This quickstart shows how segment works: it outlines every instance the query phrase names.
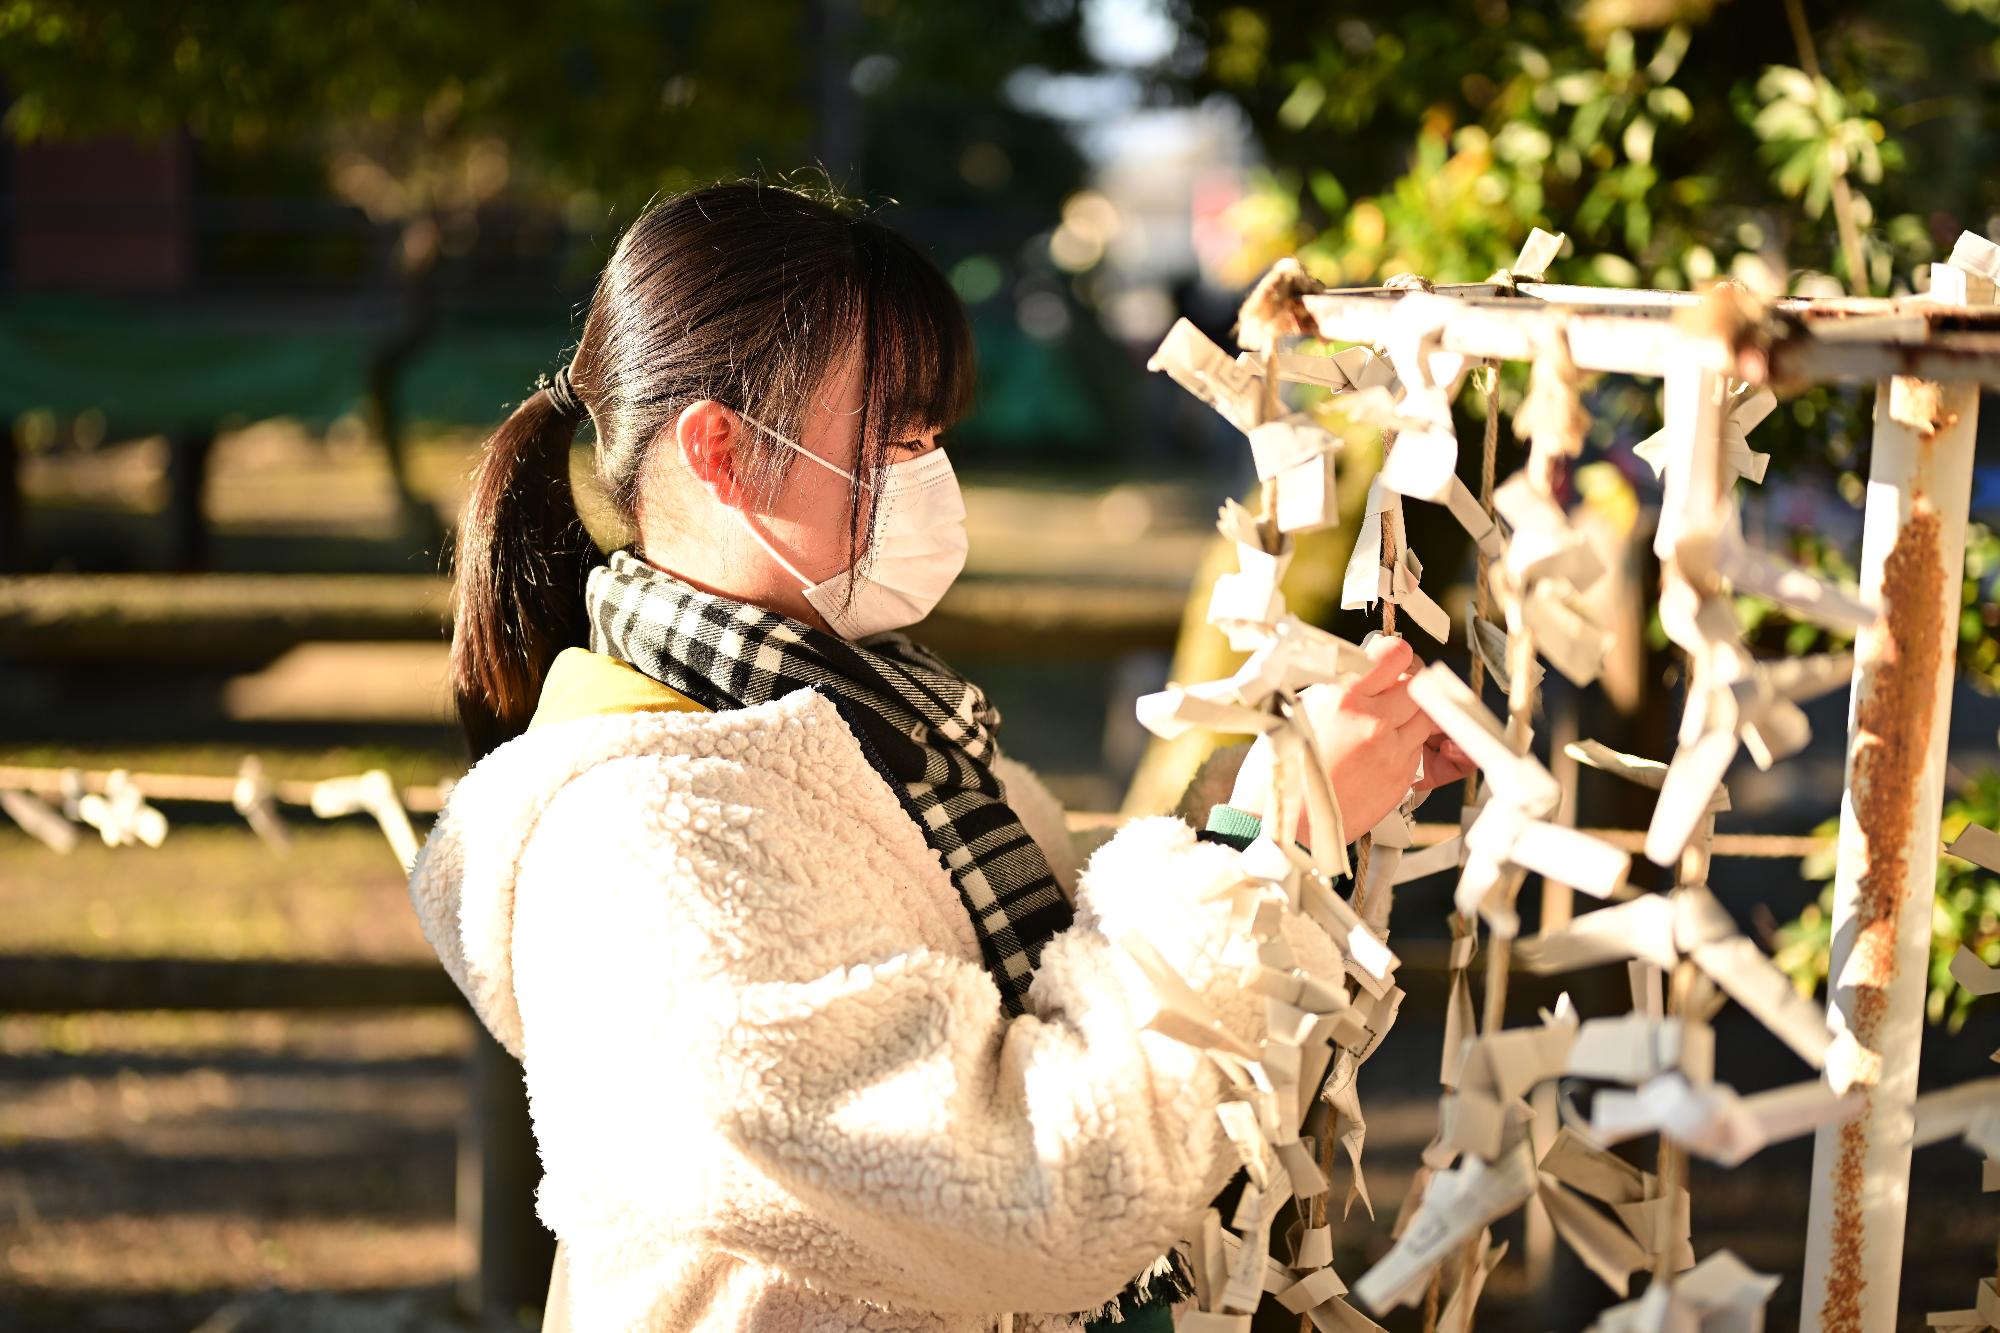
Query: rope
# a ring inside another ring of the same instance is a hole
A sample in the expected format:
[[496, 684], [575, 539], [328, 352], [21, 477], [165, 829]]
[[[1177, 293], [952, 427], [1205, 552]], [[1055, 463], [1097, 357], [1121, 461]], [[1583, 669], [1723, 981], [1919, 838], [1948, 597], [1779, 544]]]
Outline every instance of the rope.
[[[1675, 1213], [1671, 1201], [1686, 1173], [1686, 1154], [1663, 1132], [1659, 1137], [1656, 1166], [1659, 1199], [1663, 1200], [1655, 1226], [1653, 1278], [1657, 1282], [1666, 1282], [1676, 1270], [1674, 1237]], [[1695, 969], [1691, 961], [1683, 959], [1672, 975], [1667, 990], [1665, 1009], [1669, 1017], [1678, 1016], [1688, 1008], [1689, 993], [1696, 980]]]
[[[1507, 737], [1518, 754], [1530, 750], [1534, 692], [1534, 650], [1528, 628], [1517, 613], [1508, 615], [1509, 724]], [[1504, 1029], [1504, 1012], [1511, 966], [1511, 938], [1494, 932], [1487, 953], [1480, 1034], [1492, 1035]], [[1482, 453], [1481, 501], [1490, 518], [1493, 511], [1498, 435], [1498, 365], [1488, 364], [1487, 417]], [[1460, 1283], [1468, 1293], [1484, 1253], [1485, 1231], [1480, 1232], [1465, 1245]], [[1490, 607], [1491, 595], [1485, 562], [1479, 562], [1480, 603]], [[1475, 1312], [1469, 1300], [1465, 1310], [1464, 1333], [1471, 1333]]]
[[[1260, 490], [1261, 512], [1260, 534], [1267, 551], [1275, 555], [1283, 553], [1285, 538], [1278, 526], [1277, 509], [1277, 482], [1275, 477], [1264, 481]], [[1277, 346], [1275, 338], [1265, 359], [1262, 390], [1258, 402], [1259, 424], [1277, 419], [1283, 405], [1278, 391]], [[1333, 1171], [1334, 1113], [1329, 1105], [1326, 1123], [1317, 1148], [1321, 1172], [1330, 1179]], [[1326, 1226], [1326, 1194], [1322, 1193], [1313, 1200], [1307, 1211], [1309, 1227]], [[1301, 1316], [1299, 1333], [1315, 1333], [1308, 1313]], [[1270, 703], [1271, 711], [1280, 711], [1281, 706], [1275, 696]], [[1360, 866], [1365, 870], [1365, 858]]]
[[[238, 776], [185, 774], [133, 771], [126, 778], [146, 799], [198, 804], [234, 804]], [[24, 792], [43, 797], [61, 799], [69, 791], [105, 793], [112, 770], [0, 765], [0, 790]], [[399, 788], [402, 803], [410, 814], [436, 815], [443, 807], [449, 784]], [[316, 780], [278, 780], [271, 783], [271, 796], [280, 804], [310, 808]]]
[[[1277, 512], [1278, 479], [1274, 476], [1264, 480], [1260, 488], [1262, 535], [1266, 551], [1274, 555], [1283, 552], [1284, 537], [1279, 528]], [[1263, 366], [1262, 389], [1258, 401], [1258, 425], [1279, 419], [1283, 403], [1279, 391], [1276, 344], [1275, 339]]]
[[[1494, 515], [1499, 414], [1499, 363], [1488, 361], [1484, 367], [1486, 401], [1482, 453], [1480, 501], [1489, 519]], [[1423, 1333], [1436, 1333], [1444, 1265], [1440, 1264], [1432, 1270], [1425, 1298]], [[1492, 601], [1486, 562], [1475, 555], [1476, 584], [1475, 611], [1480, 620], [1490, 619]], [[1485, 677], [1484, 661], [1475, 644], [1469, 643], [1469, 682], [1475, 697], [1482, 697]], [[1482, 1240], [1476, 1236], [1466, 1247], [1462, 1282], [1470, 1278], [1479, 1262]], [[1464, 779], [1464, 803], [1468, 808], [1477, 801], [1480, 773], [1475, 767]], [[1493, 972], [1489, 958], [1487, 1004], [1489, 1011], [1493, 1003]], [[1476, 923], [1454, 914], [1455, 918], [1476, 936]], [[1432, 841], [1455, 835], [1459, 829], [1451, 828]], [[1493, 1020], [1487, 1017], [1484, 1025], [1490, 1030]], [[1472, 1312], [1467, 1310], [1468, 1333]], [[1495, 940], [1496, 947], [1505, 941]], [[1504, 982], [1501, 1001], [1504, 1005]]]
[[[1394, 567], [1400, 555], [1399, 506], [1385, 510], [1382, 516], [1382, 564]], [[1397, 616], [1396, 603], [1385, 597], [1381, 604], [1381, 616], [1382, 628], [1385, 633], [1394, 634]], [[1393, 450], [1396, 437], [1395, 432], [1383, 431], [1382, 460], [1385, 467]]]
[[[1489, 361], [1484, 366], [1486, 399], [1482, 454], [1480, 497], [1482, 506], [1489, 519], [1493, 519], [1499, 418], [1499, 364]], [[1475, 557], [1475, 607], [1478, 618], [1490, 620], [1492, 602], [1489, 578], [1485, 562]], [[1483, 658], [1474, 645], [1468, 644], [1470, 686], [1476, 698], [1482, 696], [1485, 674]], [[1464, 802], [1468, 807], [1477, 800], [1479, 773], [1475, 767], [1465, 778]]]
[[[1325, 1123], [1317, 1148], [1318, 1164], [1323, 1178], [1330, 1182], [1333, 1176], [1336, 1117], [1333, 1107], [1328, 1104]], [[1330, 1184], [1328, 1189], [1313, 1198], [1307, 1210], [1307, 1228], [1314, 1229], [1328, 1225], [1327, 1210], [1331, 1189]], [[1309, 1310], [1301, 1313], [1298, 1333], [1316, 1333]]]
[[[232, 805], [238, 777], [232, 775], [164, 773], [132, 770], [127, 778], [147, 799], [191, 803]], [[1716, 856], [1746, 859], [1798, 859], [1831, 849], [1836, 839], [1804, 835], [1736, 833], [1715, 835], [1711, 852]], [[74, 773], [77, 790], [104, 793], [111, 770], [0, 765], [0, 789], [59, 799], [65, 794], [65, 774]], [[406, 809], [413, 815], [435, 815], [442, 807], [449, 787], [422, 785], [399, 789]], [[273, 798], [280, 804], [310, 808], [314, 780], [274, 780], [271, 785]], [[1644, 849], [1645, 830], [1590, 828], [1581, 830], [1630, 852]], [[1424, 822], [1413, 825], [1413, 844], [1418, 847], [1433, 845], [1459, 833], [1458, 825]], [[1114, 815], [1080, 811], [1069, 812], [1068, 821], [1073, 831], [1115, 828], [1121, 821]]]
[[[1372, 833], [1365, 833], [1357, 841], [1356, 847], [1353, 907], [1357, 913], [1364, 913], [1367, 905], [1366, 889], [1368, 868], [1372, 855]], [[1396, 509], [1389, 509], [1382, 514], [1381, 535], [1381, 563], [1392, 568], [1399, 557], [1399, 532]], [[1387, 635], [1395, 632], [1397, 620], [1396, 603], [1384, 596], [1380, 609], [1382, 631]], [[1384, 430], [1382, 438], [1382, 462], [1385, 467], [1395, 442], [1395, 432]]]
[[[1357, 840], [1354, 862], [1354, 888], [1352, 906], [1357, 913], [1364, 912], [1367, 906], [1366, 887], [1372, 852], [1372, 833], [1365, 833]], [[1399, 534], [1395, 511], [1382, 514], [1381, 562], [1392, 567], [1399, 556]], [[1325, 1131], [1318, 1146], [1318, 1164], [1324, 1177], [1331, 1179], [1334, 1170], [1335, 1116], [1330, 1107]], [[1308, 1226], [1325, 1226], [1328, 1194], [1323, 1193], [1313, 1199], [1308, 1209]], [[1394, 602], [1384, 596], [1380, 611], [1382, 632], [1393, 635], [1397, 622], [1397, 609]], [[1382, 461], [1385, 466], [1396, 439], [1396, 432], [1384, 430], [1382, 437]], [[1315, 1333], [1309, 1311], [1301, 1314], [1299, 1333]]]
[[[1832, 849], [1838, 839], [1810, 835], [1761, 834], [1716, 834], [1711, 850], [1713, 855], [1741, 859], [1798, 859]], [[1644, 849], [1646, 830], [1591, 827], [1578, 830], [1624, 850], [1636, 853]], [[1413, 846], [1420, 847], [1430, 846], [1458, 835], [1460, 831], [1458, 824], [1423, 822], [1414, 825]]]

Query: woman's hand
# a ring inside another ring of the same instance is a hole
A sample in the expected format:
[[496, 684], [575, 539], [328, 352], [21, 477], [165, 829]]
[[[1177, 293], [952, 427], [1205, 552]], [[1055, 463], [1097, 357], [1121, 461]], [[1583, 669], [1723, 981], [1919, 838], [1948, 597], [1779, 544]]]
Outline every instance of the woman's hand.
[[1217, 747], [1200, 765], [1173, 812], [1197, 828], [1204, 824], [1214, 806], [1229, 803], [1238, 776], [1252, 744], [1249, 740]]
[[1455, 742], [1440, 732], [1424, 743], [1422, 752], [1423, 772], [1413, 789], [1420, 792], [1426, 792], [1464, 778], [1474, 770], [1476, 765]]
[[[1454, 744], [1444, 740], [1407, 692], [1407, 678], [1415, 664], [1414, 654], [1403, 639], [1385, 636], [1371, 640], [1365, 648], [1374, 665], [1367, 673], [1345, 684], [1310, 686], [1297, 696], [1316, 740], [1349, 836], [1359, 838], [1408, 796], [1421, 754], [1426, 758], [1426, 786], [1451, 780], [1452, 756], [1464, 760]], [[1271, 776], [1271, 746], [1261, 737], [1243, 762], [1230, 804], [1255, 811], [1261, 809]], [[1435, 738], [1443, 742], [1431, 750], [1439, 756], [1438, 776], [1429, 772], [1427, 746]]]

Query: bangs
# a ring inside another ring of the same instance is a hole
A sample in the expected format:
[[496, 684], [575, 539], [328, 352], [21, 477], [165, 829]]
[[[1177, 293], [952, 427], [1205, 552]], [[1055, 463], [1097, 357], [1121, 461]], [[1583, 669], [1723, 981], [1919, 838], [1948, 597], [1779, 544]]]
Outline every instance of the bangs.
[[858, 338], [867, 388], [866, 419], [870, 444], [896, 443], [956, 424], [972, 411], [977, 391], [976, 358], [971, 328], [962, 302], [933, 263], [905, 238], [872, 222], [862, 221], [854, 229], [861, 267], [859, 296], [865, 313]]

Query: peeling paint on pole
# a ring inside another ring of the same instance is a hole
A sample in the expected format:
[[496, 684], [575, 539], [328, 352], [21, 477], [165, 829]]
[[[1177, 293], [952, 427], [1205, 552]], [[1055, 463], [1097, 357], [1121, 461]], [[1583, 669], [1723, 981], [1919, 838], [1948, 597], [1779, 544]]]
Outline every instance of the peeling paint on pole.
[[1959, 595], [1977, 403], [1977, 387], [1898, 379], [1882, 386], [1877, 405], [1861, 569], [1862, 590], [1882, 607], [1882, 616], [1860, 637], [1850, 713], [1847, 792], [1843, 803], [1834, 906], [1829, 1017], [1882, 1059], [1878, 1078], [1856, 1118], [1817, 1135], [1802, 1326], [1844, 1333], [1884, 1333], [1895, 1326], [1909, 1172], [1912, 1111], [1923, 1022]]

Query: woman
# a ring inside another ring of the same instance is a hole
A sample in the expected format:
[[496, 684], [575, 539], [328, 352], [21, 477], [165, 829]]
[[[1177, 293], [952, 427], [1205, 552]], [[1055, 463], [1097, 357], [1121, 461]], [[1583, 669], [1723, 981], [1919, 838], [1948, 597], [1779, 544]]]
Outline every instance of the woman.
[[[1133, 822], [1077, 869], [1057, 802], [995, 743], [998, 718], [976, 687], [896, 631], [925, 615], [964, 564], [964, 508], [937, 433], [967, 410], [974, 371], [964, 310], [928, 259], [887, 228], [785, 190], [727, 184], [656, 203], [626, 231], [600, 279], [572, 363], [495, 431], [478, 468], [458, 547], [453, 682], [475, 765], [455, 789], [412, 874], [412, 895], [431, 941], [494, 1035], [523, 1062], [544, 1175], [537, 1209], [562, 1242], [557, 1298], [574, 1330], [877, 1330], [1074, 1329], [1082, 1318], [1158, 1325], [1186, 1278], [1172, 1249], [1237, 1166], [1214, 1113], [1225, 1086], [1211, 1062], [1142, 1026], [1151, 988], [1116, 941], [1133, 931], [1151, 941], [1246, 1038], [1258, 1031], [1264, 1006], [1220, 961], [1229, 923], [1202, 891], [1233, 875], [1240, 844], [1167, 817]], [[1383, 640], [1370, 679], [1320, 699], [1337, 795], [1351, 827], [1367, 827], [1406, 792], [1431, 728], [1401, 687], [1409, 650]], [[569, 444], [584, 417], [594, 424], [596, 475], [636, 542], [602, 558], [580, 525], [568, 483]], [[1285, 927], [1302, 964], [1334, 966], [1326, 936], [1301, 920]]]

